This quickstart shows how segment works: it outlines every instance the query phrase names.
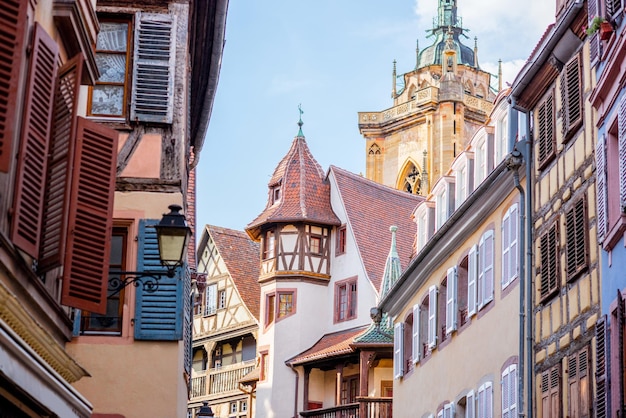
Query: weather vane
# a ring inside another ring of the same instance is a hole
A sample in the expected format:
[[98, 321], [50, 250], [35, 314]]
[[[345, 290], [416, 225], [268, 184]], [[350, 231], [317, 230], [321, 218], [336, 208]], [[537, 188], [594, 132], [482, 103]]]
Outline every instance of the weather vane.
[[301, 104], [298, 105], [299, 114], [299, 116], [300, 114], [298, 123], [299, 129], [298, 136], [302, 137], [303, 136], [302, 129], [303, 122], [302, 119], [302, 114], [304, 113], [301, 107]]

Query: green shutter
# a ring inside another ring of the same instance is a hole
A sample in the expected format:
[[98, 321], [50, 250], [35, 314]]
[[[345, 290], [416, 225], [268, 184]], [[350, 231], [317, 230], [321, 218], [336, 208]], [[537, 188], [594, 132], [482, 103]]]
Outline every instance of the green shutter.
[[[145, 291], [140, 285], [136, 290], [135, 333], [134, 338], [138, 340], [181, 340], [183, 336], [183, 282], [181, 269], [178, 269], [174, 278], [164, 276], [160, 277], [157, 290], [153, 292]], [[137, 265], [138, 271], [167, 271], [160, 263], [156, 231], [153, 227], [159, 220], [141, 220], [139, 226], [138, 260]]]

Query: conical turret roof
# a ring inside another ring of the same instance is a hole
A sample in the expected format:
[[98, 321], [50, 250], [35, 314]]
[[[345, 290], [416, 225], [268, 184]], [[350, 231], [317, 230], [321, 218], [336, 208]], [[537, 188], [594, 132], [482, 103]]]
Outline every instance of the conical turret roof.
[[268, 184], [268, 201], [266, 207], [261, 214], [246, 227], [248, 234], [255, 239], [259, 237], [263, 225], [271, 223], [305, 222], [326, 225], [342, 225], [339, 219], [333, 212], [330, 201], [330, 185], [326, 180], [324, 171], [311, 153], [305, 139], [300, 130], [298, 134], [294, 139], [289, 150], [277, 166]]

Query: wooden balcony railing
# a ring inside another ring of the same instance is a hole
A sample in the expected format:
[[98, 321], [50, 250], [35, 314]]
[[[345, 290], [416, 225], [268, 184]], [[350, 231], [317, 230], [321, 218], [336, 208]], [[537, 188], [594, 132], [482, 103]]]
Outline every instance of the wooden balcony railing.
[[319, 418], [392, 418], [392, 398], [388, 397], [381, 398], [367, 397], [357, 397], [357, 402], [333, 407], [300, 412], [300, 417]]
[[207, 370], [202, 372], [194, 373], [191, 382], [191, 397], [194, 398], [217, 394], [238, 390], [238, 383], [241, 378], [255, 368], [255, 359], [249, 361]]

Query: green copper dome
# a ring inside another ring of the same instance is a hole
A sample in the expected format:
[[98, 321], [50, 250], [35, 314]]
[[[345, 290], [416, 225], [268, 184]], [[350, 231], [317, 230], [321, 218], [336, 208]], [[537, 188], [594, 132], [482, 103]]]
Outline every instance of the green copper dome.
[[442, 65], [442, 55], [445, 48], [448, 31], [452, 31], [452, 37], [456, 51], [457, 64], [471, 66], [475, 66], [475, 53], [471, 48], [461, 43], [460, 37], [465, 30], [462, 27], [461, 20], [457, 16], [457, 0], [439, 0], [438, 13], [437, 21], [430, 35], [435, 37], [433, 44], [420, 52], [418, 56], [418, 68], [426, 67], [432, 65]]

